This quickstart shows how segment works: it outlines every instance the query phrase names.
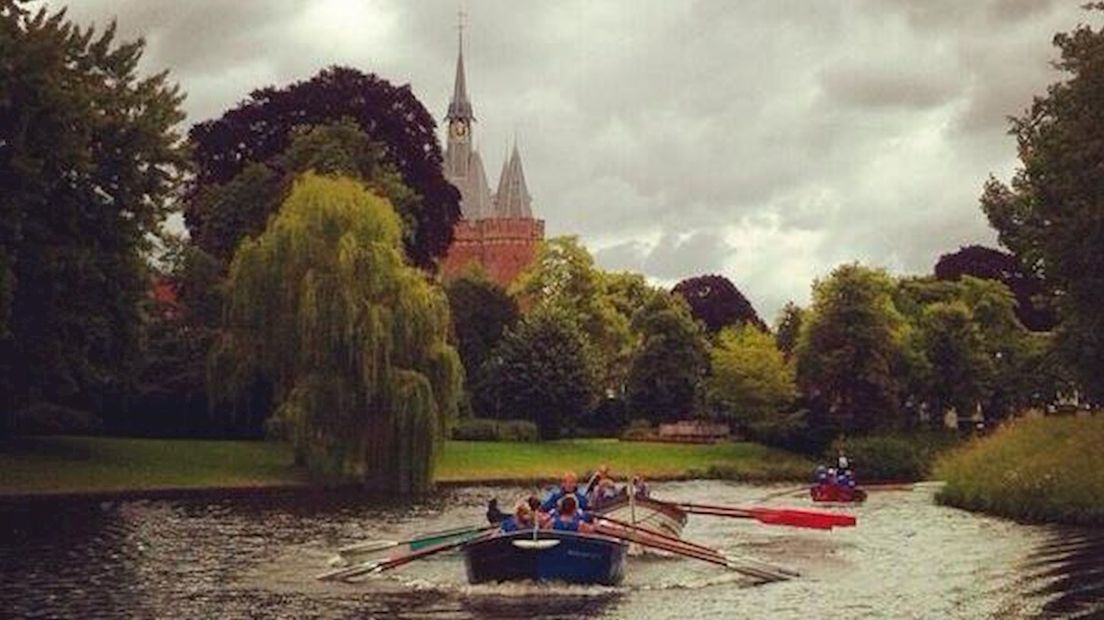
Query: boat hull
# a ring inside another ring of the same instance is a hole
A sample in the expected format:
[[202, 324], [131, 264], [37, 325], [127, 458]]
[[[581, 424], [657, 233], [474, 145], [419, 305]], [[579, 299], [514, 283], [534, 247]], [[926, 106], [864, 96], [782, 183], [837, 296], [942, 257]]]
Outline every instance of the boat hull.
[[866, 493], [863, 489], [846, 487], [834, 484], [818, 484], [810, 487], [810, 494], [813, 501], [818, 502], [863, 502], [866, 498]]
[[490, 582], [517, 581], [557, 581], [580, 584], [617, 585], [623, 580], [627, 545], [621, 541], [607, 537], [552, 530], [538, 530], [535, 535], [531, 530], [496, 535], [488, 539], [478, 541], [464, 547], [465, 565], [469, 582], [474, 584]]
[[687, 513], [676, 506], [666, 503], [642, 497], [636, 499], [630, 504], [627, 498], [619, 498], [595, 511], [597, 514], [611, 517], [620, 521], [637, 525], [643, 528], [651, 529], [676, 538], [680, 537], [687, 521]]

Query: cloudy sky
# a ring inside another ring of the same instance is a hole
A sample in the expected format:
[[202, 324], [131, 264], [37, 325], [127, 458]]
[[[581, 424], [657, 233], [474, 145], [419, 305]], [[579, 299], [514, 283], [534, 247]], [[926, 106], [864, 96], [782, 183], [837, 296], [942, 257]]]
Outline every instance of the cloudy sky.
[[[981, 185], [990, 172], [1005, 178], [1014, 166], [1014, 142], [1006, 133], [1008, 115], [1018, 113], [1058, 75], [1050, 67], [1053, 33], [1097, 18], [1078, 9], [1076, 1], [1028, 0], [684, 0], [558, 0], [554, 2], [468, 0], [465, 61], [477, 120], [476, 138], [489, 171], [496, 175], [512, 135], [517, 134], [535, 207], [551, 234], [578, 234], [606, 268], [637, 270], [666, 285], [693, 274], [722, 273], [734, 281], [769, 321], [786, 299], [807, 302], [811, 281], [841, 262], [857, 260], [903, 273], [928, 272], [938, 255], [966, 244], [995, 240], [976, 204]], [[437, 118], [444, 115], [455, 69], [457, 2], [453, 0], [72, 0], [69, 14], [85, 24], [117, 18], [122, 35], [147, 38], [146, 70], [168, 69], [188, 94], [189, 123], [216, 116], [256, 87], [306, 78], [328, 64], [346, 64], [407, 84]]]

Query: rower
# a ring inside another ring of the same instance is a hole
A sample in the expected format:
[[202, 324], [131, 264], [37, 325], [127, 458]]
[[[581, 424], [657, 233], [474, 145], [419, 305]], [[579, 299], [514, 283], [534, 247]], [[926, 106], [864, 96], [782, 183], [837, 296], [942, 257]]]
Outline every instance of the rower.
[[837, 472], [842, 473], [848, 472], [850, 469], [849, 462], [843, 450], [839, 449], [838, 451], [837, 464], [836, 466]]
[[586, 522], [584, 517], [579, 511], [576, 499], [574, 495], [566, 495], [560, 500], [557, 512], [552, 522], [552, 530], [579, 532], [590, 532], [594, 531], [594, 526]]
[[503, 520], [500, 527], [503, 533], [507, 533], [522, 530], [528, 530], [533, 528], [533, 512], [527, 501], [523, 501], [516, 504], [514, 514]]
[[578, 489], [578, 479], [575, 473], [570, 471], [564, 473], [561, 481], [561, 485], [548, 496], [541, 505], [541, 510], [545, 512], [549, 512], [556, 508], [559, 502], [564, 498], [570, 496], [575, 498], [575, 502], [578, 507], [585, 510], [588, 505], [586, 496]]

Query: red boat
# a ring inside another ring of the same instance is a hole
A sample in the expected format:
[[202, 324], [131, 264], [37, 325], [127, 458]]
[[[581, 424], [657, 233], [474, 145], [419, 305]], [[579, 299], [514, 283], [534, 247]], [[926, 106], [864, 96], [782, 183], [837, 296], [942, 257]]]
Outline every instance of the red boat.
[[810, 492], [812, 500], [816, 502], [840, 502], [844, 503], [855, 502], [861, 502], [865, 500], [867, 495], [865, 491], [859, 488], [850, 487], [828, 482], [811, 485]]

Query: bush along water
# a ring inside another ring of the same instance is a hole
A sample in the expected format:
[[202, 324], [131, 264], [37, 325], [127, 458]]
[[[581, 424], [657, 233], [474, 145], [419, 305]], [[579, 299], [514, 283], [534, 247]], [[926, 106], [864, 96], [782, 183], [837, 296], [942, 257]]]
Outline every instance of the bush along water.
[[1021, 419], [1010, 422], [992, 435], [974, 440], [939, 459], [935, 469], [935, 475], [947, 482], [936, 498], [942, 503], [1030, 522], [1045, 522], [1092, 525], [1104, 525], [1104, 417], [1099, 413], [1091, 418], [1057, 417]]
[[926, 479], [931, 473], [935, 461], [938, 455], [956, 445], [960, 441], [955, 434], [930, 432], [928, 433], [880, 435], [837, 439], [826, 452], [825, 456], [829, 464], [833, 464], [840, 449], [846, 454], [860, 482], [883, 481], [914, 481]]
[[466, 418], [458, 421], [452, 431], [451, 435], [454, 440], [473, 441], [491, 441], [534, 442], [539, 440], [539, 433], [536, 424], [527, 420], [499, 420], [483, 418]]

